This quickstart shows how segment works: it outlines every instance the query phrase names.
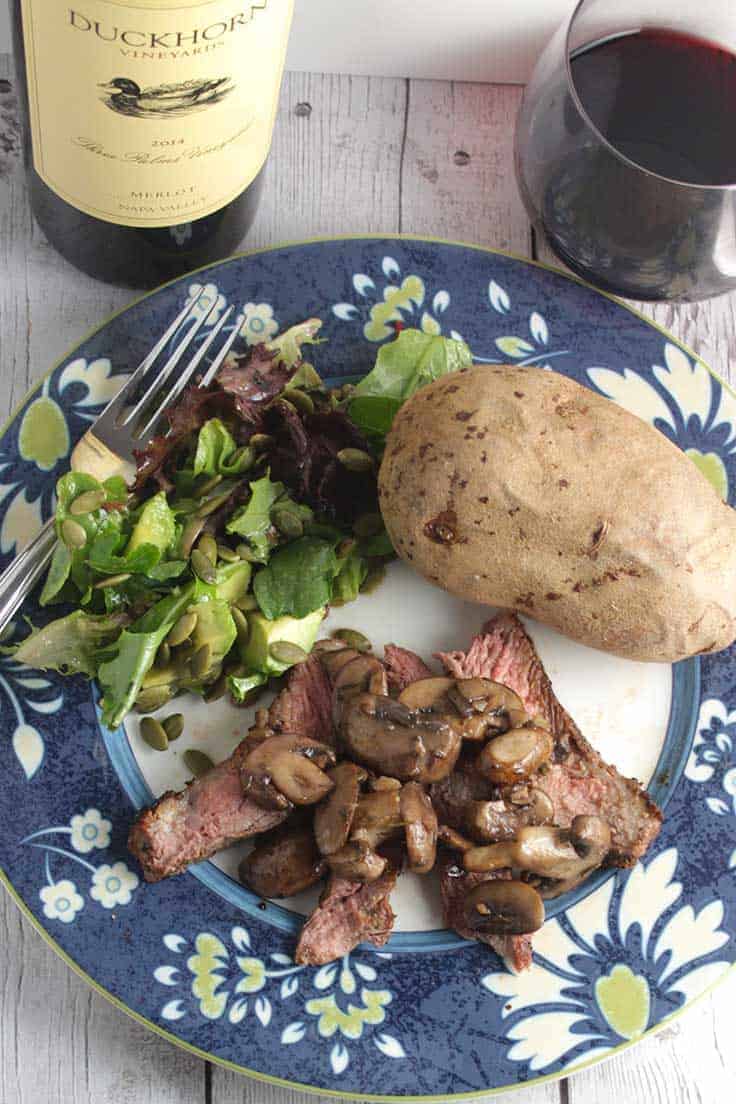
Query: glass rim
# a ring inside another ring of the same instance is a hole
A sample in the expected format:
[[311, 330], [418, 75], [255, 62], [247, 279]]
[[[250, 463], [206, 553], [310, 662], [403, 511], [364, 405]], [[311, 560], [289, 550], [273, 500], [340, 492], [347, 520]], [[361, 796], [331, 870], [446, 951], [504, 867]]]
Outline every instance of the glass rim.
[[[578, 0], [568, 22], [565, 33], [565, 67], [569, 92], [577, 110], [587, 126], [601, 144], [618, 160], [629, 167], [649, 177], [678, 188], [695, 189], [705, 192], [714, 192], [723, 193], [736, 190], [736, 180], [729, 184], [704, 184], [679, 180], [651, 170], [630, 158], [605, 137], [593, 121], [584, 106], [578, 94], [572, 72], [571, 61], [571, 39], [574, 25], [582, 10], [590, 0]], [[621, 37], [633, 32], [620, 32]], [[642, 30], [641, 25], [637, 30]]]

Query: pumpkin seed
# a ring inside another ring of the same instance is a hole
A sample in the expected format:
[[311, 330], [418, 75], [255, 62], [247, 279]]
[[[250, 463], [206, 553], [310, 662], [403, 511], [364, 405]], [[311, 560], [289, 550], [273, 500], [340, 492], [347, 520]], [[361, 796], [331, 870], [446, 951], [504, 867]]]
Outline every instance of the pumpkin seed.
[[258, 604], [254, 595], [250, 594], [246, 594], [236, 600], [233, 605], [240, 610], [247, 612], [258, 608]]
[[190, 560], [193, 571], [203, 582], [209, 585], [214, 585], [217, 581], [217, 574], [214, 566], [211, 560], [202, 552], [197, 548], [192, 551]]
[[167, 703], [174, 696], [174, 688], [170, 685], [163, 685], [161, 686], [152, 686], [141, 690], [136, 698], [135, 707], [138, 712], [145, 713], [149, 713], [155, 711]]
[[168, 643], [165, 640], [159, 647], [155, 659], [154, 665], [160, 668], [167, 667], [171, 659], [171, 649]]
[[104, 490], [100, 489], [98, 490], [91, 490], [78, 495], [71, 504], [69, 508], [69, 513], [73, 515], [82, 515], [93, 511], [99, 508], [106, 499], [106, 494]]
[[283, 641], [279, 640], [272, 643], [269, 648], [269, 654], [276, 662], [292, 665], [302, 662], [308, 658], [307, 653], [299, 646], [289, 641]]
[[227, 563], [231, 563], [238, 562], [240, 558], [236, 552], [228, 546], [220, 544], [217, 544], [217, 554], [220, 560]]
[[207, 703], [217, 700], [224, 696], [228, 689], [227, 674], [222, 674], [217, 680], [207, 687], [203, 695], [203, 700]]
[[250, 635], [250, 627], [248, 619], [243, 611], [236, 607], [232, 607], [231, 612], [236, 628], [238, 640], [243, 644], [246, 644]]
[[144, 717], [140, 724], [140, 732], [143, 739], [149, 746], [158, 751], [163, 751], [167, 750], [169, 741], [167, 734], [163, 726], [159, 721], [152, 717]]
[[200, 679], [206, 674], [210, 667], [211, 661], [211, 649], [210, 645], [205, 643], [198, 648], [191, 657], [191, 666], [192, 674], [196, 679]]
[[302, 520], [296, 512], [287, 508], [275, 508], [272, 514], [272, 519], [273, 523], [279, 532], [284, 536], [290, 539], [295, 539], [303, 536], [304, 526]]
[[356, 536], [362, 539], [371, 537], [379, 533], [383, 528], [383, 520], [380, 514], [376, 513], [366, 513], [358, 518], [353, 526], [353, 530]]
[[184, 763], [195, 777], [201, 777], [214, 766], [213, 761], [203, 752], [197, 749], [191, 748], [186, 751], [183, 756]]
[[249, 669], [246, 664], [236, 661], [226, 665], [225, 671], [226, 675], [237, 678], [244, 677], [249, 673]]
[[119, 574], [109, 576], [100, 580], [93, 585], [93, 589], [103, 589], [121, 584], [131, 578], [131, 573], [119, 573]]
[[184, 728], [184, 716], [180, 713], [175, 713], [170, 715], [162, 721], [162, 726], [165, 732], [169, 742], [175, 741], [181, 736]]
[[371, 651], [372, 647], [371, 641], [363, 634], [357, 630], [346, 628], [342, 628], [333, 632], [333, 637], [341, 641], [347, 646], [359, 652], [367, 652]]
[[385, 577], [386, 572], [384, 566], [380, 566], [370, 569], [360, 588], [360, 593], [371, 593], [375, 591]]
[[286, 396], [289, 402], [301, 413], [308, 415], [314, 413], [314, 403], [310, 396], [298, 388], [288, 389]]
[[238, 554], [239, 558], [248, 562], [259, 562], [256, 555], [247, 543], [239, 543], [236, 547], [236, 551]]
[[166, 639], [169, 646], [173, 648], [189, 639], [197, 623], [197, 614], [193, 612], [184, 612], [180, 617], [168, 634]]
[[221, 474], [215, 474], [203, 483], [197, 490], [197, 497], [202, 498], [206, 496], [219, 485], [223, 478]]
[[257, 451], [262, 451], [268, 448], [272, 444], [274, 439], [271, 435], [262, 433], [257, 433], [250, 436], [249, 443], [252, 448]]
[[180, 542], [180, 552], [183, 557], [188, 557], [195, 542], [200, 535], [204, 527], [204, 519], [194, 515], [184, 526]]
[[193, 655], [195, 650], [195, 646], [192, 640], [188, 639], [182, 644], [176, 647], [175, 652], [175, 659], [177, 663], [182, 664], [187, 662]]
[[208, 517], [226, 503], [230, 499], [231, 491], [225, 491], [220, 494], [206, 500], [199, 508], [196, 513], [196, 517]]
[[371, 456], [363, 450], [355, 448], [345, 448], [338, 451], [337, 456], [338, 461], [348, 470], [356, 473], [367, 472], [373, 468], [373, 460]]
[[248, 445], [243, 445], [236, 449], [227, 460], [227, 468], [233, 470], [237, 469], [241, 473], [246, 471], [253, 465], [255, 458], [255, 453], [253, 448]]
[[205, 532], [201, 536], [197, 544], [197, 549], [214, 565], [217, 559], [217, 544], [215, 538], [210, 534]]
[[87, 544], [87, 534], [83, 526], [70, 518], [66, 518], [61, 525], [61, 535], [64, 542], [67, 546], [73, 549], [81, 549]]

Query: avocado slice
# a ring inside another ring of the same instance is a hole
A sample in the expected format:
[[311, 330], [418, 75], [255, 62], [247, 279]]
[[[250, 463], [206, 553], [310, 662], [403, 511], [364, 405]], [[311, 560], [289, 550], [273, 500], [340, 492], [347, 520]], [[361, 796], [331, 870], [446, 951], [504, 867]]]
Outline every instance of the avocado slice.
[[217, 581], [214, 589], [215, 597], [232, 604], [244, 597], [250, 584], [252, 569], [251, 564], [246, 561], [242, 561], [235, 563], [221, 564], [217, 570]]
[[191, 638], [196, 650], [205, 645], [209, 645], [211, 656], [209, 671], [205, 673], [204, 677], [223, 661], [236, 639], [236, 627], [227, 601], [216, 599], [203, 599], [196, 603], [197, 622]]
[[270, 655], [270, 645], [277, 641], [286, 641], [297, 645], [307, 653], [311, 651], [326, 611], [324, 606], [299, 619], [290, 616], [286, 616], [270, 621], [261, 612], [255, 611], [248, 615], [250, 634], [246, 645], [241, 647], [241, 658], [244, 665], [251, 671], [260, 671], [269, 675], [278, 675], [284, 672], [290, 665], [276, 660]]
[[158, 548], [163, 555], [173, 544], [176, 533], [176, 529], [174, 516], [168, 504], [165, 494], [163, 490], [148, 500], [143, 508], [129, 540], [126, 550], [126, 554], [132, 553], [140, 546], [144, 544], [151, 544]]

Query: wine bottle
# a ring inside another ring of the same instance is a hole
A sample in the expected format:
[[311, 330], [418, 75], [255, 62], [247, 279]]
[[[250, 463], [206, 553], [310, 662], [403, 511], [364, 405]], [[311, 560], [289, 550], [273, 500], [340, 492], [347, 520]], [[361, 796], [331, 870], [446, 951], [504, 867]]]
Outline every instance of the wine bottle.
[[48, 0], [11, 0], [14, 49], [23, 113], [27, 172], [32, 209], [38, 222], [54, 247], [77, 267], [101, 280], [144, 288], [229, 254], [245, 236], [255, 214], [271, 139], [293, 9], [293, 0]]

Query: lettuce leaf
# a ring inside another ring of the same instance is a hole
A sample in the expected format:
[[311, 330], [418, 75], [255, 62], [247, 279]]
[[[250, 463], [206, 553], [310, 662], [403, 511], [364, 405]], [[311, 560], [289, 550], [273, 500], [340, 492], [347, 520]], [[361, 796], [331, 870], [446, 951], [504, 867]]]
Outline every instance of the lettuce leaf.
[[102, 615], [91, 615], [82, 610], [76, 610], [68, 616], [54, 620], [45, 626], [34, 631], [18, 645], [14, 653], [14, 660], [31, 668], [55, 670], [65, 674], [81, 673], [93, 678], [97, 671], [101, 654], [115, 639], [128, 620], [124, 614]]
[[251, 497], [247, 504], [233, 514], [226, 526], [227, 533], [242, 536], [252, 551], [254, 562], [266, 563], [278, 537], [272, 530], [271, 517], [271, 509], [286, 491], [284, 483], [271, 481], [269, 474], [250, 484]]
[[291, 327], [266, 344], [266, 349], [276, 354], [274, 359], [277, 364], [283, 364], [289, 367], [296, 367], [302, 360], [301, 346], [305, 344], [319, 344], [316, 335], [322, 327], [322, 321], [317, 318], [311, 318]]
[[360, 588], [368, 573], [368, 567], [362, 556], [357, 549], [353, 548], [348, 555], [339, 561], [339, 570], [334, 580], [331, 598], [333, 602], [338, 601], [342, 603], [352, 601], [358, 596]]
[[373, 370], [356, 385], [348, 412], [355, 424], [372, 436], [385, 436], [400, 405], [422, 387], [445, 375], [469, 366], [472, 362], [472, 355], [467, 343], [438, 335], [428, 334], [416, 329], [404, 329], [394, 340], [380, 347]]
[[267, 567], [260, 570], [254, 579], [253, 590], [259, 606], [265, 617], [271, 620], [287, 615], [300, 619], [329, 602], [331, 596], [333, 581], [339, 569], [339, 562], [332, 543], [315, 537], [308, 536], [294, 540], [273, 554]]
[[121, 724], [123, 719], [134, 703], [144, 678], [152, 665], [158, 648], [170, 630], [195, 596], [195, 583], [178, 592], [162, 598], [132, 625], [125, 629], [107, 653], [105, 659], [99, 666], [97, 674], [103, 694], [102, 703], [102, 720], [110, 728], [115, 728]]

